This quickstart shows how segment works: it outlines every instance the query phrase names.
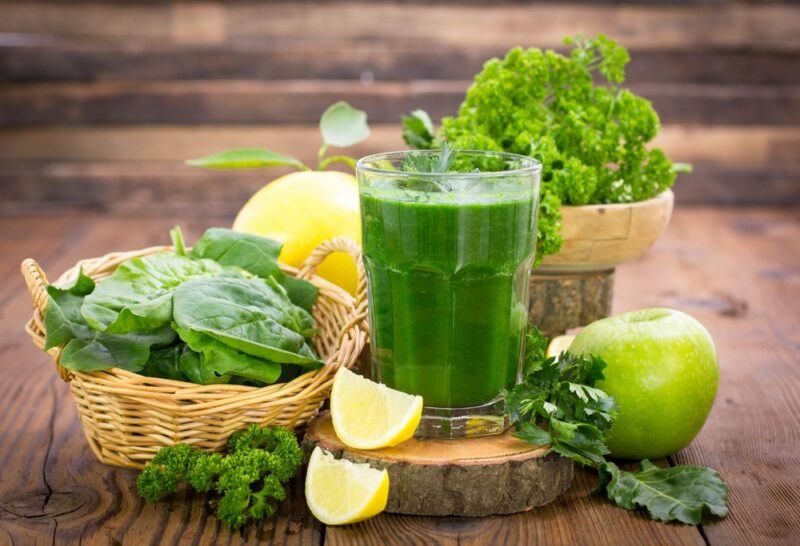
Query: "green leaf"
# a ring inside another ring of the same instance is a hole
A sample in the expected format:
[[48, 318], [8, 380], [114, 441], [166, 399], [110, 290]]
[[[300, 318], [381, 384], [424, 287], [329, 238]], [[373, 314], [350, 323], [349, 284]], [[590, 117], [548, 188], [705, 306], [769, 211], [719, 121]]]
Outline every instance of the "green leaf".
[[181, 328], [174, 324], [174, 326], [180, 337], [187, 345], [190, 350], [181, 353], [178, 363], [181, 372], [187, 376], [192, 383], [203, 384], [227, 383], [236, 377], [262, 384], [274, 384], [281, 374], [281, 365], [277, 363], [245, 354], [220, 342], [205, 334]]
[[327, 108], [320, 119], [320, 131], [325, 145], [340, 147], [346, 147], [354, 145], [365, 140], [370, 134], [366, 113], [351, 106], [346, 102], [339, 101]]
[[202, 333], [246, 354], [275, 362], [317, 366], [321, 361], [307, 348], [306, 339], [313, 331], [313, 319], [305, 310], [292, 304], [285, 293], [274, 279], [246, 278], [224, 276], [193, 279], [182, 284], [175, 290], [173, 317], [179, 329]]
[[531, 423], [520, 423], [515, 428], [514, 435], [523, 440], [534, 445], [547, 445], [551, 444], [552, 440], [551, 434], [547, 431]]
[[424, 110], [418, 109], [413, 111], [410, 115], [403, 116], [402, 121], [403, 132], [402, 134], [404, 142], [409, 146], [416, 149], [430, 149], [438, 147], [436, 140], [434, 126], [428, 114]]
[[45, 312], [45, 325], [46, 333], [44, 349], [48, 350], [63, 344], [76, 337], [78, 332], [88, 338], [88, 334], [83, 330], [88, 328], [80, 312], [80, 308], [85, 296], [91, 293], [95, 287], [94, 281], [83, 273], [82, 267], [71, 287], [60, 288], [50, 284], [47, 288], [48, 298], [48, 305]]
[[569, 427], [569, 433], [563, 437], [559, 435], [553, 439], [551, 450], [571, 459], [576, 462], [588, 466], [597, 466], [605, 462], [604, 456], [609, 453], [603, 432], [595, 426], [583, 423], [579, 423]]
[[168, 347], [151, 351], [150, 356], [143, 369], [140, 373], [145, 376], [161, 378], [182, 381], [189, 381], [187, 377], [181, 370], [180, 365], [181, 357], [183, 353], [190, 350], [185, 344], [179, 344]]
[[185, 243], [182, 232], [180, 226], [174, 226], [170, 231], [170, 235], [173, 245], [174, 253], [179, 256], [187, 256], [186, 248]]
[[277, 260], [283, 243], [253, 234], [244, 233], [222, 228], [209, 228], [195, 244], [190, 254], [193, 259], [210, 259], [227, 266], [236, 266], [262, 278], [274, 277], [287, 291], [291, 301], [310, 312], [318, 294], [318, 289], [310, 282], [287, 275], [280, 270]]
[[[456, 157], [456, 151], [446, 141], [437, 152], [411, 152], [407, 153], [404, 159], [402, 167], [404, 172], [429, 173], [445, 173], [450, 172], [453, 168]], [[442, 184], [433, 180], [427, 180], [427, 183]], [[446, 191], [448, 187], [441, 187], [439, 191]]]
[[253, 169], [276, 166], [288, 166], [303, 170], [310, 170], [307, 166], [297, 159], [270, 150], [259, 148], [242, 148], [228, 150], [197, 159], [186, 160], [186, 164], [207, 169], [220, 170]]
[[118, 368], [133, 372], [140, 372], [150, 357], [151, 347], [160, 347], [171, 344], [176, 338], [175, 332], [167, 326], [147, 333], [137, 333], [121, 335], [92, 331], [90, 335], [77, 337], [66, 344], [61, 355], [60, 364], [66, 368], [78, 371], [93, 371], [111, 368]]
[[192, 259], [169, 252], [164, 252], [148, 256], [136, 258], [124, 262], [87, 297], [82, 307], [82, 314], [88, 324], [96, 330], [112, 333], [146, 332], [169, 325], [172, 319], [172, 293], [180, 284], [189, 279], [219, 274], [224, 270], [216, 261]]
[[81, 308], [87, 295], [94, 289], [94, 282], [81, 271], [74, 284], [66, 288], [61, 288], [51, 285], [47, 287], [48, 295], [48, 306], [45, 313], [45, 324], [46, 332], [45, 349], [64, 345], [59, 363], [66, 368], [78, 371], [93, 371], [116, 367], [130, 371], [140, 371], [149, 358], [151, 347], [168, 345], [174, 341], [176, 334], [168, 327], [142, 334], [118, 335], [95, 331], [86, 322], [81, 312]]
[[629, 510], [645, 508], [653, 519], [664, 521], [677, 521], [694, 525], [699, 524], [706, 513], [719, 517], [727, 515], [728, 487], [717, 472], [709, 468], [694, 466], [679, 466], [661, 469], [645, 459], [641, 463], [641, 469], [636, 472], [630, 472], [619, 469], [614, 463], [608, 462], [602, 467], [602, 472], [608, 474], [604, 479], [608, 496], [618, 505]]

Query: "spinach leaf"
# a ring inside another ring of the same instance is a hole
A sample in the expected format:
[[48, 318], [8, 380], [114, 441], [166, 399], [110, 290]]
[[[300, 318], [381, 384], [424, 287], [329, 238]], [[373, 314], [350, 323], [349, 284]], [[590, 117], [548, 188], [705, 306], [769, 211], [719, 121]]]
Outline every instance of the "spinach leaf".
[[182, 353], [178, 364], [182, 372], [188, 377], [191, 382], [199, 384], [226, 383], [237, 377], [263, 384], [272, 384], [278, 379], [281, 373], [281, 365], [270, 361], [245, 354], [203, 333], [185, 329], [173, 325], [181, 338], [185, 342], [190, 350]]
[[198, 259], [211, 259], [225, 266], [236, 266], [262, 278], [274, 278], [287, 290], [290, 300], [297, 305], [310, 311], [318, 295], [318, 289], [310, 282], [284, 274], [280, 269], [277, 261], [283, 243], [256, 235], [238, 232], [223, 228], [209, 228], [196, 243], [189, 256]]
[[167, 252], [124, 261], [109, 277], [103, 280], [91, 294], [87, 295], [81, 311], [87, 323], [96, 330], [112, 333], [148, 332], [169, 325], [172, 318], [172, 292], [180, 283], [195, 277], [219, 274], [223, 269], [219, 264], [211, 260], [195, 260]]
[[134, 333], [123, 335], [95, 331], [86, 322], [81, 312], [81, 308], [86, 298], [95, 288], [94, 282], [81, 271], [73, 286], [61, 288], [51, 285], [47, 288], [49, 297], [47, 309], [45, 313], [45, 327], [46, 331], [45, 350], [64, 344], [59, 363], [66, 368], [78, 371], [93, 371], [116, 367], [135, 372], [140, 371], [149, 359], [151, 347], [167, 346], [175, 340], [176, 334], [168, 325], [147, 333]]
[[313, 320], [307, 312], [291, 304], [278, 285], [259, 278], [245, 278], [228, 276], [193, 279], [184, 283], [175, 290], [173, 314], [176, 329], [202, 333], [232, 348], [249, 355], [280, 363], [319, 365], [320, 361], [309, 348], [305, 339], [313, 330]]
[[188, 381], [187, 377], [182, 371], [180, 365], [181, 358], [186, 351], [192, 351], [184, 344], [178, 344], [172, 346], [151, 351], [150, 357], [143, 369], [141, 374], [146, 376], [183, 381]]

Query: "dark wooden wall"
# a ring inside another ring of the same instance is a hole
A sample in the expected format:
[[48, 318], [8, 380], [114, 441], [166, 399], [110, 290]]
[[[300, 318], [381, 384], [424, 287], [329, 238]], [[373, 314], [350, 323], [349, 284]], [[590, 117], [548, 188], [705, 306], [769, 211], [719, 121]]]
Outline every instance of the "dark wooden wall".
[[311, 160], [319, 143], [316, 122], [325, 106], [342, 97], [368, 112], [374, 135], [353, 154], [400, 147], [399, 115], [416, 107], [426, 108], [437, 118], [455, 111], [471, 78], [485, 60], [517, 45], [560, 48], [563, 35], [604, 33], [618, 39], [632, 51], [629, 86], [655, 102], [664, 126], [660, 141], [674, 159], [694, 163], [695, 173], [681, 178], [676, 192], [682, 202], [737, 204], [800, 203], [800, 4], [755, 1], [521, 2], [440, 1], [436, 2], [300, 2], [14, 1], [0, 1], [0, 213], [43, 212], [68, 205], [119, 212], [234, 212], [249, 194], [275, 174], [262, 172], [234, 174], [201, 172], [182, 165], [181, 160], [236, 146], [264, 146]]

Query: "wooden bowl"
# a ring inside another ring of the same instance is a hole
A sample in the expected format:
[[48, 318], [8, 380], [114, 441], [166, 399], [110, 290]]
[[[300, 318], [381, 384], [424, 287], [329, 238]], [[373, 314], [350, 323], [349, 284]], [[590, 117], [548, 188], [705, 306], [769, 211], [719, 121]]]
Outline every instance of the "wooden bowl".
[[562, 233], [564, 240], [561, 250], [556, 254], [544, 257], [542, 264], [535, 272], [539, 273], [562, 273], [611, 270], [617, 265], [640, 258], [664, 231], [671, 216], [675, 196], [671, 190], [666, 191], [646, 201], [630, 203], [562, 207]]

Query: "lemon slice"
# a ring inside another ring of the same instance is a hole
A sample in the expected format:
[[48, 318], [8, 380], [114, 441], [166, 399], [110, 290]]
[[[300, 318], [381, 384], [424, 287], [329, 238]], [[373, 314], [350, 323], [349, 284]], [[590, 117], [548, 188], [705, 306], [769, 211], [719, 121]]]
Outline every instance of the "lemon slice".
[[360, 449], [375, 449], [394, 446], [412, 437], [421, 419], [423, 404], [422, 397], [404, 393], [366, 379], [342, 366], [334, 376], [330, 405], [333, 425], [338, 438], [349, 447]]
[[317, 447], [312, 452], [307, 469], [305, 488], [307, 505], [316, 518], [326, 525], [340, 525], [354, 523], [374, 516], [383, 511], [387, 505], [389, 486], [388, 471], [374, 469], [365, 463], [358, 464], [347, 460], [336, 460], [331, 454]]
[[576, 336], [574, 335], [563, 335], [555, 337], [551, 340], [547, 348], [546, 357], [557, 357], [564, 351], [568, 350], [572, 342]]

